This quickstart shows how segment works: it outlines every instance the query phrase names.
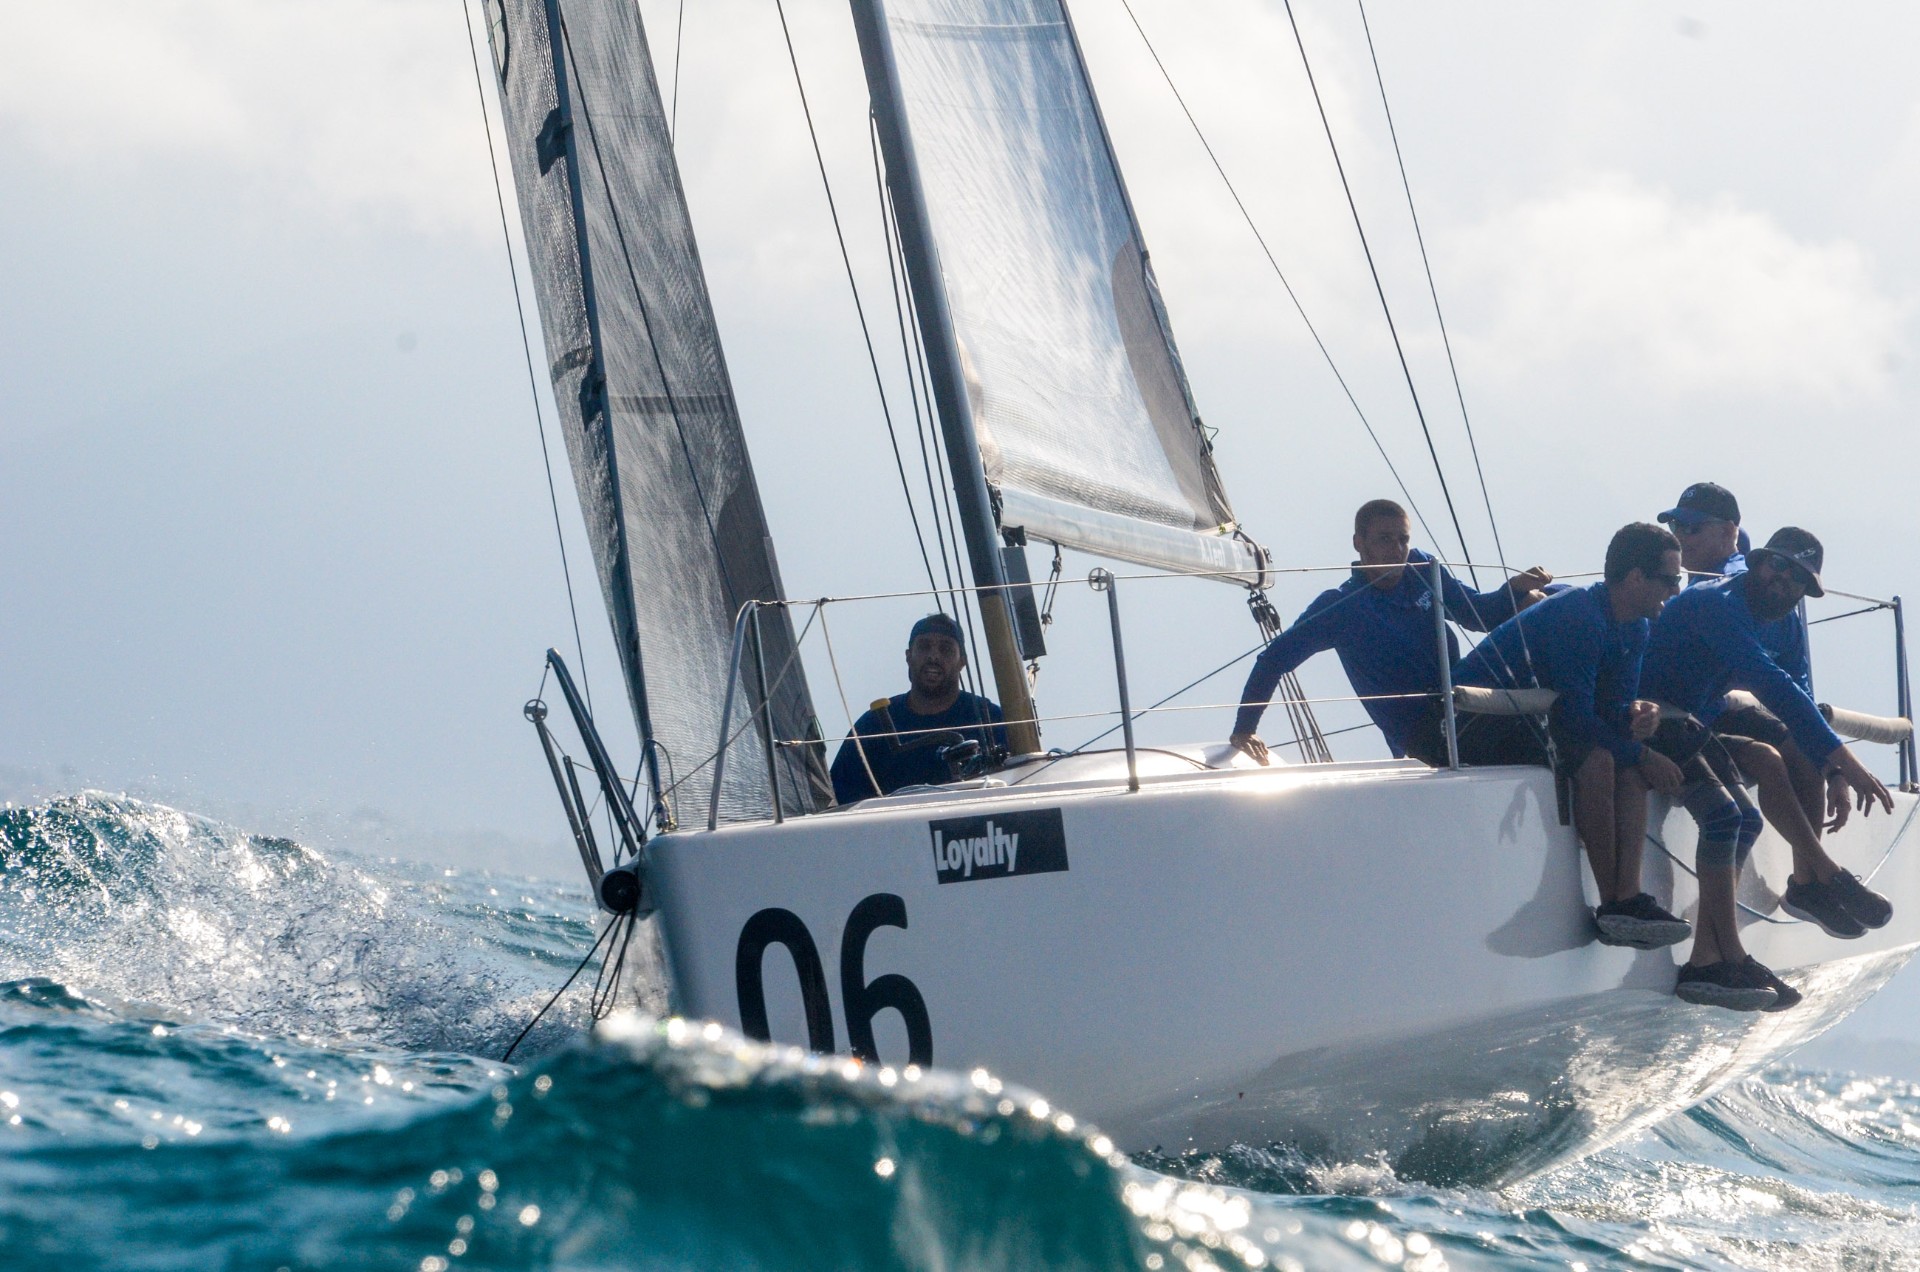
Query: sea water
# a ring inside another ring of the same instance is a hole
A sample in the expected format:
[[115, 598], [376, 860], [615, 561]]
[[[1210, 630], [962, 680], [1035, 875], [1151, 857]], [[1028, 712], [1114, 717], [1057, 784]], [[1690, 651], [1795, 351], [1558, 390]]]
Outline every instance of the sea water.
[[[597, 923], [579, 887], [316, 851], [131, 799], [88, 794], [0, 812], [0, 1266], [9, 1269], [612, 1269], [1042, 1268], [1093, 1269], [1920, 1268], [1920, 1087], [1891, 1079], [1778, 1067], [1629, 1144], [1499, 1192], [1400, 1179], [1384, 1163], [1308, 1161], [1268, 1147], [1155, 1163], [1127, 1159], [1092, 1126], [990, 1075], [863, 1066], [750, 1043], [715, 1026], [624, 1012], [591, 1032], [584, 986], [560, 1001], [508, 1065], [497, 1058], [593, 945]], [[641, 1006], [658, 1006], [658, 976], [642, 956], [630, 970]]]

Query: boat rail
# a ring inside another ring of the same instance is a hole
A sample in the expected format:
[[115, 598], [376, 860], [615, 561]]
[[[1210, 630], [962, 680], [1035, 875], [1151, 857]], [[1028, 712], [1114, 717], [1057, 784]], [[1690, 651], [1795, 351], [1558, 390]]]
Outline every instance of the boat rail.
[[[853, 719], [823, 616], [828, 607], [864, 602], [926, 598], [936, 602], [989, 592], [1011, 592], [1017, 588], [980, 586], [924, 589], [744, 603], [736, 616], [719, 735], [711, 760], [713, 768], [707, 828], [712, 831], [719, 823], [719, 799], [729, 754], [744, 733], [761, 720], [772, 687], [784, 677], [818, 618], [843, 710]], [[1231, 576], [1230, 571], [1150, 572], [1120, 574], [1098, 566], [1085, 579], [1092, 590], [1105, 596], [1115, 683], [1116, 709], [1039, 716], [1040, 724], [1119, 717], [1116, 725], [1063, 754], [1083, 754], [1116, 730], [1121, 732], [1129, 793], [1140, 789], [1135, 722], [1151, 714], [1233, 710], [1241, 702], [1168, 705], [1175, 699], [1258, 651], [1259, 645], [1159, 701], [1138, 710], [1133, 707], [1126, 666], [1118, 585]], [[1442, 684], [1437, 694], [1359, 695], [1275, 698], [1268, 704], [1321, 705], [1419, 698], [1441, 702], [1448, 768], [1459, 768], [1459, 705], [1454, 691], [1446, 607], [1436, 605], [1434, 633]], [[1809, 621], [1811, 626], [1887, 610], [1893, 619], [1895, 697], [1897, 717], [1911, 722], [1913, 714], [1902, 601], [1827, 588], [1827, 596], [1860, 602], [1859, 608]], [[784, 665], [769, 678], [760, 631], [760, 614], [768, 610], [810, 610], [812, 614]], [[775, 822], [786, 820], [779, 795], [779, 748], [821, 745], [820, 738], [779, 738], [765, 725], [754, 730], [760, 735]], [[1521, 572], [1502, 565], [1434, 559], [1413, 568], [1426, 568], [1436, 596], [1447, 571], [1483, 569], [1510, 577]], [[1920, 762], [1916, 761], [1915, 740], [1910, 730], [1896, 745], [1900, 789], [1920, 790]], [[757, 703], [747, 721], [736, 726], [737, 689], [747, 669], [753, 674]], [[1325, 566], [1269, 567], [1270, 576], [1352, 573], [1352, 563]], [[953, 731], [949, 729], [895, 730], [856, 737], [901, 738]], [[1561, 581], [1601, 577], [1596, 571], [1557, 576]], [[752, 668], [744, 667], [751, 642]]]

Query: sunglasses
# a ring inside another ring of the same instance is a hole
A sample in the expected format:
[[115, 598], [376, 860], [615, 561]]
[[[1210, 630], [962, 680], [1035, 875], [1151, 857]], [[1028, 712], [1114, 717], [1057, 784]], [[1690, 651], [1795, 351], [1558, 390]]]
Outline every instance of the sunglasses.
[[1778, 557], [1770, 552], [1756, 554], [1751, 568], [1764, 570], [1771, 574], [1784, 576], [1796, 583], [1805, 586], [1808, 580], [1804, 568], [1794, 561]]
[[1685, 581], [1685, 576], [1681, 574], [1649, 573], [1644, 576], [1651, 581], [1660, 583], [1670, 590], [1680, 590]]

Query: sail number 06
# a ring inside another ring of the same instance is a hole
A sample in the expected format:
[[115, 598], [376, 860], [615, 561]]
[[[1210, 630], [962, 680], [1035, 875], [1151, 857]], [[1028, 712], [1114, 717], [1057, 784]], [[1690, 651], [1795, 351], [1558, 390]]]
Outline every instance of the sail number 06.
[[[908, 1038], [909, 1064], [932, 1065], [932, 1033], [926, 1002], [917, 987], [904, 975], [887, 973], [866, 981], [864, 965], [867, 940], [879, 926], [908, 928], [905, 901], [898, 895], [878, 892], [859, 901], [848, 918], [840, 944], [841, 998], [845, 1009], [849, 1052], [862, 1059], [878, 1063], [873, 1027], [874, 1016], [890, 1008], [901, 1014]], [[798, 916], [786, 909], [768, 908], [755, 913], [742, 928], [736, 951], [736, 980], [741, 1026], [745, 1035], [761, 1041], [771, 1040], [762, 967], [768, 946], [782, 945], [792, 957], [798, 976], [810, 1050], [827, 1053], [837, 1051], [829, 994], [822, 961], [809, 930]]]

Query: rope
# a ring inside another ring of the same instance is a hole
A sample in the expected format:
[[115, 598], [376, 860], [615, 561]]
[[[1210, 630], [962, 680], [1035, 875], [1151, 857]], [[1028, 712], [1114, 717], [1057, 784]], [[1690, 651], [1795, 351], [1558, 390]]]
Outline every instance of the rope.
[[[561, 561], [584, 693], [591, 711], [591, 686], [587, 668], [549, 449], [540, 402], [539, 383], [535, 369], [517, 270], [514, 265], [510, 227], [504, 204], [504, 194], [494, 146], [470, 9], [463, 0], [462, 4], [480, 109], [513, 291], [521, 339]], [[542, 688], [546, 682], [543, 669]]]
[[1458, 369], [1444, 317], [1389, 103], [1363, 0], [1356, 0], [1388, 128], [1436, 318], [1489, 523], [1500, 563], [1504, 569], [1507, 563], [1468, 411]]
[[830, 636], [830, 629], [824, 616], [824, 603], [820, 608], [822, 630], [831, 670], [843, 710], [849, 720], [849, 733], [873, 790], [880, 791], [881, 785], [873, 771], [862, 740], [857, 728], [857, 719], [852, 715]]
[[784, 0], [776, 0], [776, 8], [828, 208], [873, 375], [890, 444], [919, 549], [930, 585], [937, 592], [938, 586], [914, 505], [884, 383], [831, 186], [784, 9]]
[[590, 1001], [590, 1017], [596, 1021], [604, 1019], [615, 1005], [624, 972], [627, 954], [633, 934], [638, 924], [638, 915], [631, 911], [623, 916], [619, 916], [611, 926], [621, 928], [618, 952], [603, 962], [600, 975], [597, 979], [594, 994]]
[[[1283, 0], [1319, 116], [1323, 126], [1350, 211], [1403, 374], [1463, 555], [1471, 557], [1432, 434], [1425, 416], [1404, 350], [1344, 167], [1292, 7], [1292, 0]], [[1470, 567], [1477, 590], [1477, 572], [1472, 572]]]
[[1205, 134], [1133, 10], [1129, 0], [1121, 0], [1123, 7], [1230, 196], [1344, 394], [1430, 542], [1437, 540], [1407, 485], [1312, 321]]
[[532, 1017], [502, 1056], [501, 1063], [507, 1063], [520, 1045], [544, 1016], [560, 999], [594, 957], [619, 925], [617, 920], [609, 924], [599, 935], [592, 946], [563, 984]]

